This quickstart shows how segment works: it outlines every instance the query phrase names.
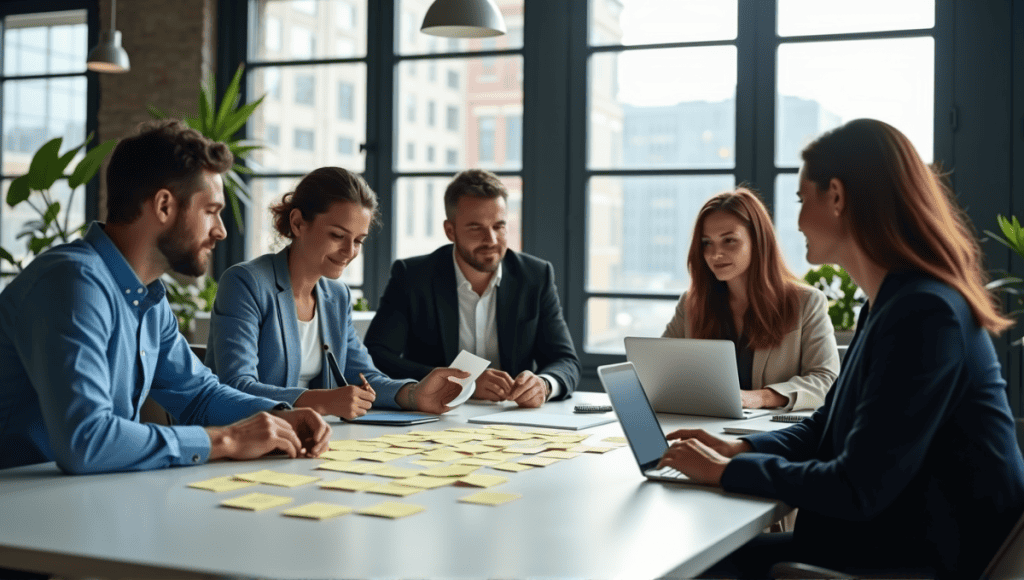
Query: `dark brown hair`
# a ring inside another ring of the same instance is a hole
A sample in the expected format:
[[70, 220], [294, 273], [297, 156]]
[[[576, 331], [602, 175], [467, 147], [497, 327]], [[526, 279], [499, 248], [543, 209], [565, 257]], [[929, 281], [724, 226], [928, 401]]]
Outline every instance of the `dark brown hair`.
[[130, 223], [140, 216], [145, 202], [162, 189], [167, 189], [187, 208], [193, 194], [200, 188], [203, 171], [224, 173], [232, 167], [234, 158], [227, 146], [209, 139], [176, 118], [144, 123], [139, 126], [135, 135], [122, 139], [113, 150], [107, 170], [107, 223]]
[[446, 216], [447, 220], [453, 220], [458, 203], [461, 198], [468, 195], [491, 199], [500, 197], [507, 202], [508, 194], [504, 185], [494, 173], [480, 169], [468, 169], [457, 174], [445, 191], [444, 200]]
[[370, 211], [373, 225], [379, 224], [379, 212], [377, 196], [361, 176], [343, 168], [337, 167], [322, 167], [311, 172], [298, 183], [294, 192], [285, 193], [280, 202], [270, 208], [273, 216], [275, 230], [284, 238], [293, 239], [293, 234], [290, 222], [290, 215], [293, 209], [298, 209], [304, 221], [309, 222], [317, 215], [327, 212], [334, 203], [341, 202], [355, 203]]
[[832, 179], [839, 179], [846, 191], [846, 209], [842, 216], [859, 245], [871, 260], [889, 270], [912, 269], [926, 273], [950, 285], [963, 295], [970, 306], [976, 322], [993, 333], [1001, 332], [1014, 323], [1001, 314], [996, 297], [984, 287], [988, 276], [981, 268], [981, 252], [968, 220], [948, 189], [934, 170], [925, 164], [908, 138], [892, 126], [874, 119], [858, 119], [825, 134], [803, 149], [804, 177], [814, 183], [821, 193], [828, 189]]
[[747, 275], [747, 292], [749, 306], [744, 317], [744, 332], [752, 349], [763, 349], [779, 345], [786, 334], [797, 324], [799, 315], [799, 281], [786, 266], [774, 234], [771, 218], [759, 197], [750, 189], [739, 187], [733, 191], [721, 193], [708, 200], [698, 213], [688, 256], [688, 266], [691, 277], [691, 286], [687, 294], [685, 306], [693, 338], [725, 339], [726, 327], [730, 314], [728, 286], [716, 278], [706, 262], [702, 243], [704, 224], [708, 216], [716, 212], [724, 212], [737, 217], [746, 228], [752, 243], [751, 260]]

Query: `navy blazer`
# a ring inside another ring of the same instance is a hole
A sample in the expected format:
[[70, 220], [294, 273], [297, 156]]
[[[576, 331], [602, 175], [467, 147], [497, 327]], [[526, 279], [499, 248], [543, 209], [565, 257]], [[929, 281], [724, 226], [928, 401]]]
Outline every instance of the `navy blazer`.
[[[244, 392], [292, 404], [306, 389], [297, 387], [302, 357], [295, 303], [290, 280], [287, 258], [289, 247], [276, 254], [269, 254], [231, 267], [221, 276], [210, 322], [210, 334], [205, 362], [224, 382]], [[350, 384], [360, 384], [359, 373], [364, 375], [377, 394], [374, 406], [399, 408], [394, 398], [400, 388], [410, 381], [396, 381], [383, 374], [375, 366], [353, 327], [350, 291], [344, 283], [322, 277], [316, 285], [317, 309], [325, 353], [320, 378], [309, 383], [327, 388], [337, 386], [328, 365], [326, 352], [333, 352], [345, 380]]]
[[[395, 261], [378, 309], [365, 337], [365, 343], [378, 368], [391, 376], [420, 380], [435, 367], [447, 367], [459, 353], [459, 312], [452, 244], [448, 244], [427, 255]], [[526, 370], [555, 377], [564, 388], [559, 398], [569, 397], [579, 382], [581, 367], [561, 311], [551, 264], [535, 257], [508, 250], [503, 260], [503, 275], [497, 290], [496, 318], [501, 369], [514, 377]]]
[[721, 484], [725, 490], [775, 498], [799, 508], [793, 541], [819, 563], [835, 567], [928, 568], [943, 577], [977, 578], [1024, 509], [1024, 467], [997, 355], [988, 333], [977, 325], [963, 296], [947, 285], [917, 272], [890, 273], [884, 279], [874, 304], [862, 310], [856, 334], [824, 406], [801, 423], [780, 431], [744, 437], [756, 451], [735, 456], [724, 471]]

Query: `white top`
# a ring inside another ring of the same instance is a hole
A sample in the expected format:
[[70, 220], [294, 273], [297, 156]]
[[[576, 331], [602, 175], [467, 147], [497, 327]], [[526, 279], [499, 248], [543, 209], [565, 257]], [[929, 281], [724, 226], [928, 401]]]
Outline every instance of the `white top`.
[[[503, 273], [503, 266], [500, 262], [483, 294], [478, 295], [462, 271], [455, 256], [455, 251], [453, 247], [453, 260], [455, 269], [457, 292], [459, 304], [459, 348], [490, 361], [489, 368], [501, 370], [496, 317], [497, 297], [497, 288], [500, 284]], [[551, 390], [549, 399], [558, 395], [561, 389], [560, 383], [552, 375], [543, 374], [538, 375], [547, 382]]]
[[307, 322], [298, 319], [298, 325], [301, 349], [302, 359], [299, 375], [298, 388], [308, 388], [308, 382], [320, 374], [322, 366], [322, 343], [317, 308], [314, 308], [313, 318]]

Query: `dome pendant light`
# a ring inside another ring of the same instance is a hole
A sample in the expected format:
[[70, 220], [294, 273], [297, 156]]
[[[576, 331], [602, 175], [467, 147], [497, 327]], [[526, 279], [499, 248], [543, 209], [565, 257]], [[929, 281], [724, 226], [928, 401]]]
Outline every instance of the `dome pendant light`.
[[117, 31], [115, 26], [116, 6], [116, 0], [111, 0], [111, 21], [109, 29], [101, 32], [99, 44], [90, 51], [87, 61], [87, 68], [93, 71], [111, 73], [123, 73], [130, 71], [130, 64], [128, 55], [122, 47], [121, 32]]
[[500, 10], [493, 0], [435, 0], [426, 12], [420, 32], [436, 36], [458, 38], [474, 38], [499, 36], [505, 34], [507, 30]]

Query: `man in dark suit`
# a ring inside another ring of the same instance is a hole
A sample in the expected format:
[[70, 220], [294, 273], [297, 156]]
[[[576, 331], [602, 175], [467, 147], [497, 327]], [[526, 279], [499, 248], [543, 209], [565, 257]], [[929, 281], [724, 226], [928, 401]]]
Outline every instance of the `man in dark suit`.
[[506, 249], [507, 192], [497, 176], [487, 171], [477, 169], [460, 172], [446, 190], [444, 231], [451, 243], [427, 255], [395, 261], [389, 281], [364, 341], [378, 369], [391, 377], [420, 380], [435, 367], [449, 365], [462, 349], [492, 361], [490, 366], [477, 380], [473, 398], [495, 401], [511, 400], [524, 407], [538, 407], [548, 400], [570, 397], [579, 380], [581, 367], [561, 311], [551, 263]]

